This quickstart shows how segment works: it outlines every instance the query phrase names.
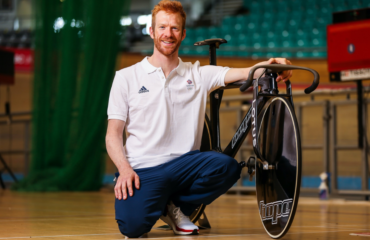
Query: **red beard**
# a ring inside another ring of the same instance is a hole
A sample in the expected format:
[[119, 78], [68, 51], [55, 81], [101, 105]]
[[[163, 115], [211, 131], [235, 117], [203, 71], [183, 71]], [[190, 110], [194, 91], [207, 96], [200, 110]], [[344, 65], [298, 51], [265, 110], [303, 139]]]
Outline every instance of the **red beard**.
[[[157, 50], [161, 53], [166, 56], [169, 56], [176, 52], [179, 48], [181, 44], [181, 42], [174, 38], [173, 37], [165, 39], [161, 39], [157, 38], [154, 35], [154, 43]], [[173, 42], [173, 45], [171, 46], [162, 46], [161, 43], [162, 41], [166, 41]], [[181, 34], [180, 39], [182, 39], [182, 35]]]

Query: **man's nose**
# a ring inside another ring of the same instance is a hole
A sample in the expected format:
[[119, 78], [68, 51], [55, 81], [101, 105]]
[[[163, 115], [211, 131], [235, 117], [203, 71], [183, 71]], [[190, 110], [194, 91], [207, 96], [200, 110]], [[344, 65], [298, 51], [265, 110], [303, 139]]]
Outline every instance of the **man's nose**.
[[169, 27], [165, 29], [165, 36], [167, 37], [171, 37], [172, 35], [171, 28]]

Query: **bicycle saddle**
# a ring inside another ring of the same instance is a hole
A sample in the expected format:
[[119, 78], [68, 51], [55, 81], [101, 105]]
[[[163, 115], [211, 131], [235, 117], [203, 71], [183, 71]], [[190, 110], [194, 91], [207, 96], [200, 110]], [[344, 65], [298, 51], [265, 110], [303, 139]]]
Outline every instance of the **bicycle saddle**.
[[194, 43], [194, 47], [195, 46], [210, 45], [215, 44], [217, 48], [223, 43], [227, 43], [227, 40], [220, 38], [215, 38], [213, 39], [208, 39]]

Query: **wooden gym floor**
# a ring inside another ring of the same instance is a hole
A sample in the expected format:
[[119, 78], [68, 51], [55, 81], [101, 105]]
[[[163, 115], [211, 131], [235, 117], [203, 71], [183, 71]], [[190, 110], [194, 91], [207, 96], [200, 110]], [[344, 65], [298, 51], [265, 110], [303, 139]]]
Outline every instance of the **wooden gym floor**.
[[[64, 240], [75, 239], [125, 239], [120, 233], [114, 218], [114, 196], [112, 191], [104, 190], [97, 192], [22, 193], [0, 190], [0, 239], [60, 239]], [[362, 201], [348, 201], [337, 199], [326, 201], [321, 201], [315, 198], [307, 198], [301, 197], [294, 222], [287, 235], [283, 239], [361, 239], [369, 239], [365, 237], [352, 236], [351, 233], [370, 232], [370, 202]], [[236, 239], [270, 239], [263, 229], [259, 218], [256, 200], [254, 196], [223, 195], [208, 207], [206, 212], [213, 229], [200, 230], [200, 235], [194, 236], [175, 236], [172, 231], [165, 231], [153, 229], [147, 236], [148, 239]], [[163, 222], [159, 220], [155, 227], [162, 226]]]

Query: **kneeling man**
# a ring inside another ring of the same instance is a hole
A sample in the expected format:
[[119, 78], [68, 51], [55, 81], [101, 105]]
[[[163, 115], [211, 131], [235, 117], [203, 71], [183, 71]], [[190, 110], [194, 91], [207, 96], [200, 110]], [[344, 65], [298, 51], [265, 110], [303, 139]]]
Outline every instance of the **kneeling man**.
[[[247, 79], [250, 68], [231, 69], [227, 67], [215, 66], [200, 66], [198, 61], [194, 63], [184, 62], [177, 56], [181, 42], [186, 36], [185, 23], [186, 15], [179, 1], [162, 0], [152, 10], [152, 25], [150, 35], [154, 41], [154, 51], [152, 56], [144, 58], [141, 62], [116, 72], [109, 99], [106, 144], [109, 155], [117, 167], [115, 193], [116, 200], [115, 205], [117, 223], [122, 234], [128, 237], [138, 237], [149, 231], [159, 218], [166, 222], [176, 234], [198, 234], [199, 228], [188, 219], [192, 212], [202, 204], [209, 204], [229, 189], [240, 178], [241, 168], [235, 159], [214, 151], [200, 152], [207, 97], [209, 93], [232, 82]], [[277, 58], [258, 64], [269, 64], [273, 63], [290, 64], [289, 60]], [[286, 71], [278, 77], [277, 81], [285, 81], [291, 77], [291, 71]], [[123, 129], [126, 128], [127, 137], [126, 146], [123, 148]], [[255, 75], [261, 74], [261, 69]]]

